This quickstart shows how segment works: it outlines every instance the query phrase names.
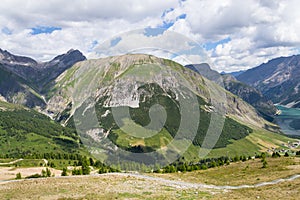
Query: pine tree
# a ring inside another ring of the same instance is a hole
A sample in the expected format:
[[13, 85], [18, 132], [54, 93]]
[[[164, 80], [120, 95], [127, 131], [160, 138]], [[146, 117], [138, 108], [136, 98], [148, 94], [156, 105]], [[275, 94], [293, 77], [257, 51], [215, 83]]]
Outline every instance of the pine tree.
[[67, 171], [66, 167], [65, 169], [64, 167], [61, 174], [61, 176], [68, 176]]
[[51, 177], [51, 172], [47, 167], [46, 170], [46, 177]]
[[81, 162], [82, 164], [82, 173], [83, 175], [87, 175], [90, 174], [90, 168], [88, 164], [88, 162], [86, 158], [84, 158], [84, 160], [83, 158]]
[[285, 152], [284, 157], [289, 157], [289, 156], [288, 152]]

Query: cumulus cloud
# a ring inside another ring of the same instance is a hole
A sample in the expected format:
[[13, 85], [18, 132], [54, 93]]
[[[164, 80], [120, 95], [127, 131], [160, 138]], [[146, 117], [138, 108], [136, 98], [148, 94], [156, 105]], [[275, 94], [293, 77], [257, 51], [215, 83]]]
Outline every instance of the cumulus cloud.
[[[135, 0], [125, 1], [121, 0], [105, 1], [88, 0], [84, 1], [77, 0], [73, 1], [66, 1], [50, 0], [46, 2], [33, 1], [3, 0], [0, 5], [0, 28], [3, 30], [0, 33], [0, 48], [6, 49], [18, 54], [28, 55], [36, 58], [40, 60], [45, 60], [50, 59], [58, 53], [63, 53], [71, 48], [76, 48], [82, 51], [87, 55], [92, 55], [91, 48], [93, 42], [97, 41], [101, 42], [121, 32], [142, 28], [146, 26], [156, 26], [162, 23], [161, 15], [165, 10], [175, 6], [179, 3], [173, 0], [159, 1], [153, 1], [147, 0], [143, 1]], [[56, 30], [49, 34], [42, 34], [32, 35], [32, 29], [38, 27], [56, 27], [62, 30]], [[7, 35], [8, 30], [12, 33]]]
[[[222, 0], [194, 0], [182, 1], [166, 0], [162, 1], [156, 0], [114, 0], [110, 1], [98, 0], [82, 0], [67, 1], [51, 0], [42, 3], [36, 0], [27, 1], [11, 0], [2, 0], [0, 6], [0, 48], [9, 50], [13, 53], [30, 56], [40, 60], [48, 60], [58, 54], [66, 52], [70, 48], [80, 49], [88, 57], [93, 58], [110, 54], [117, 51], [110, 48], [110, 52], [100, 51], [105, 49], [104, 43], [111, 44], [111, 39], [123, 34], [123, 39], [115, 41], [117, 48], [134, 49], [135, 41], [144, 42], [145, 46], [158, 46], [171, 52], [176, 49], [178, 53], [194, 62], [201, 62], [202, 58], [196, 51], [187, 52], [191, 46], [179, 42], [172, 38], [170, 32], [175, 31], [201, 45], [212, 44], [211, 48], [206, 48], [206, 53], [214, 68], [220, 71], [232, 71], [250, 68], [277, 56], [286, 56], [299, 53], [300, 37], [300, 12], [298, 12], [298, 0], [287, 1], [277, 0], [272, 1], [264, 0]], [[143, 30], [148, 27], [159, 27], [166, 28], [169, 32], [162, 31], [162, 38], [148, 37], [141, 33], [126, 35], [128, 31], [139, 29]], [[186, 64], [185, 60], [171, 53], [149, 50], [149, 52], [161, 56], [168, 57]], [[52, 27], [51, 31], [38, 32], [40, 27]], [[33, 34], [33, 30], [37, 30], [36, 35]]]

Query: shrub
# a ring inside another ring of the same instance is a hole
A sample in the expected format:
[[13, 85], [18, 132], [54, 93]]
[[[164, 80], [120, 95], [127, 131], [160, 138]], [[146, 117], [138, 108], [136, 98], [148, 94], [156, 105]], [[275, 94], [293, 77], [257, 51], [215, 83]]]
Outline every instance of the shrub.
[[262, 168], [267, 168], [267, 161], [265, 160], [263, 160], [263, 164]]
[[16, 179], [22, 179], [21, 173], [20, 172], [16, 174]]
[[37, 178], [41, 178], [43, 176], [39, 174], [34, 174], [26, 177], [24, 178], [26, 179]]

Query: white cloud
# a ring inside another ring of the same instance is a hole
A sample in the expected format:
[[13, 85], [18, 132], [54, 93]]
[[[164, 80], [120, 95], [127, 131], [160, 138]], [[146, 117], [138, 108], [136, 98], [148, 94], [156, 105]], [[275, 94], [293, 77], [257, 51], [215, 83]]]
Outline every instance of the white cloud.
[[[39, 1], [29, 1], [3, 0], [0, 5], [0, 29], [5, 27], [12, 31], [11, 36], [0, 32], [0, 48], [7, 49], [13, 53], [31, 56], [40, 60], [47, 60], [58, 54], [63, 53], [71, 48], [76, 48], [81, 50], [85, 55], [94, 55], [89, 51], [91, 45], [94, 40], [101, 42], [121, 32], [142, 28], [146, 26], [156, 26], [162, 23], [162, 19], [160, 17], [165, 10], [178, 4], [176, 1], [168, 0], [162, 2], [160, 1], [147, 0], [143, 1], [135, 0], [125, 1], [121, 0], [105, 1], [88, 0], [84, 1], [74, 0], [76, 1], [64, 1], [52, 0], [42, 3]], [[55, 31], [50, 34], [30, 35], [31, 28], [38, 26], [53, 26], [62, 28], [62, 31]]]
[[[6, 30], [0, 32], [0, 48], [9, 50], [13, 53], [30, 56], [40, 60], [48, 60], [58, 54], [66, 52], [70, 48], [80, 49], [86, 56], [95, 58], [97, 54], [92, 49], [94, 40], [101, 44], [117, 35], [133, 30], [142, 29], [149, 26], [154, 27], [162, 26], [163, 22], [173, 25], [168, 30], [177, 32], [201, 44], [220, 41], [226, 38], [231, 38], [229, 42], [217, 45], [215, 49], [208, 50], [207, 53], [214, 65], [215, 69], [231, 71], [250, 68], [277, 56], [286, 56], [299, 53], [297, 49], [300, 44], [300, 14], [297, 0], [284, 1], [278, 0], [271, 1], [267, 0], [247, 0], [243, 1], [235, 0], [193, 0], [183, 1], [166, 0], [162, 1], [156, 0], [118, 0], [106, 1], [102, 0], [68, 1], [51, 0], [42, 3], [36, 0], [27, 1], [9, 0], [2, 0], [0, 6], [0, 30]], [[145, 46], [155, 46], [172, 51], [180, 45], [181, 49], [188, 49], [190, 45], [185, 45], [170, 36], [164, 34], [165, 37], [158, 40], [154, 38], [148, 38], [140, 34], [132, 34], [118, 44], [129, 49], [134, 49], [135, 41], [144, 42]], [[31, 35], [31, 28], [38, 26], [51, 26], [63, 28], [48, 34]], [[183, 50], [182, 54], [194, 62], [201, 61], [195, 52], [187, 54]], [[169, 56], [177, 60], [181, 60], [170, 53], [151, 51], [161, 56]], [[178, 19], [182, 14], [186, 14], [186, 19]], [[166, 10], [170, 10], [162, 16]]]

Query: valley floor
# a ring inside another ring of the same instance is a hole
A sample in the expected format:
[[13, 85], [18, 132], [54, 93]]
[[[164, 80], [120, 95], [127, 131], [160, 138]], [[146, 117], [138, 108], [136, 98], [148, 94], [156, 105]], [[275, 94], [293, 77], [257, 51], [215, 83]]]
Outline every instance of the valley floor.
[[[184, 173], [162, 174], [129, 174], [123, 173], [81, 176], [60, 177], [0, 182], [0, 199], [70, 199], [68, 200], [77, 199], [298, 199], [300, 192], [300, 158], [267, 158], [268, 167], [264, 169], [261, 168], [261, 163], [259, 159], [252, 160], [247, 162], [233, 163], [228, 166]], [[226, 185], [235, 187], [224, 187]], [[11, 171], [17, 170], [13, 168]]]

